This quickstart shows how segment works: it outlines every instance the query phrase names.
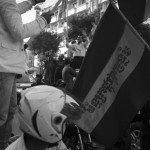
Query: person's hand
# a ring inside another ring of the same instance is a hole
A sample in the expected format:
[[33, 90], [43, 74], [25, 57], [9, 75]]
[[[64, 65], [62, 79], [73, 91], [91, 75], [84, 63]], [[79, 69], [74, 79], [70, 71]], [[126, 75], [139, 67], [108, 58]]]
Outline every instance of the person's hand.
[[30, 0], [34, 3], [32, 4], [35, 5], [39, 3], [45, 2], [45, 0]]
[[49, 10], [49, 12], [45, 12], [40, 15], [46, 20], [47, 24], [49, 24], [51, 20], [51, 18], [54, 14], [55, 13], [51, 13]]

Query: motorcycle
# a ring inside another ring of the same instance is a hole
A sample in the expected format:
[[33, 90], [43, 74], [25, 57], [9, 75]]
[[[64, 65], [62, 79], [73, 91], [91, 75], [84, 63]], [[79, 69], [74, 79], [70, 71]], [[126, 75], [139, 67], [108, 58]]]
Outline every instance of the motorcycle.
[[149, 145], [150, 137], [150, 109], [149, 105], [150, 107], [150, 102], [148, 102], [140, 111], [134, 118], [131, 123], [130, 128], [131, 142], [130, 149], [133, 150], [143, 150], [150, 149], [150, 143]]
[[66, 126], [66, 130], [63, 138], [63, 142], [64, 142], [68, 149], [69, 150], [97, 150], [98, 148], [97, 144], [92, 141], [90, 134], [87, 133], [81, 129], [76, 125], [72, 123], [67, 123]]

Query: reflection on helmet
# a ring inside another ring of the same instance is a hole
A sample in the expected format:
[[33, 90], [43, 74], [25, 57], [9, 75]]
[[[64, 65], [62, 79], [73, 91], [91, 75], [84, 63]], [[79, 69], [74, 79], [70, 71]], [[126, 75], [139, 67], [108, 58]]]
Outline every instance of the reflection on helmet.
[[[65, 130], [65, 121], [67, 118], [67, 114], [73, 114], [71, 117], [75, 114], [76, 115], [81, 116], [81, 114], [79, 114], [79, 110], [74, 106], [79, 106], [77, 102], [70, 96], [59, 89], [54, 87], [43, 85], [39, 86], [37, 86], [29, 88], [23, 91], [22, 91], [21, 95], [22, 97], [20, 102], [18, 114], [20, 123], [20, 128], [25, 132], [33, 136], [34, 137], [46, 142], [51, 143], [55, 143], [61, 140], [64, 132]], [[81, 118], [76, 116], [75, 119], [78, 119]], [[78, 113], [74, 113], [76, 112], [76, 109]]]

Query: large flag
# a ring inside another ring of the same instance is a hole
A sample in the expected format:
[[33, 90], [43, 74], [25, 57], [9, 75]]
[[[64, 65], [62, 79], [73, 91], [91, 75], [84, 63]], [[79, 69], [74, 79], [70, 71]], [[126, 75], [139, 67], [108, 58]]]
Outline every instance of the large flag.
[[119, 7], [120, 9], [131, 23], [134, 26], [139, 24], [143, 22], [148, 19], [150, 12], [150, 0], [118, 0]]
[[133, 118], [143, 106], [150, 98], [150, 51], [146, 44], [128, 22], [125, 21], [126, 19], [120, 15], [119, 11], [110, 4], [104, 15], [101, 20], [96, 30], [95, 34], [91, 43], [88, 49], [84, 60], [72, 91], [73, 95], [77, 97], [83, 104], [85, 111], [79, 121], [75, 122], [78, 126], [84, 130], [92, 135], [99, 143], [104, 145], [108, 147], [112, 147], [118, 139], [122, 136], [124, 131], [126, 130], [130, 123]]

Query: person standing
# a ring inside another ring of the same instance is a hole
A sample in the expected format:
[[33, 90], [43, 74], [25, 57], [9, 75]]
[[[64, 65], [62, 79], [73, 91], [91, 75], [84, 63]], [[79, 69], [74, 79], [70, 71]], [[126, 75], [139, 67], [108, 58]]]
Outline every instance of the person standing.
[[25, 74], [25, 58], [23, 41], [25, 38], [34, 37], [38, 35], [50, 22], [51, 18], [51, 14], [50, 12], [44, 13], [33, 21], [29, 23], [25, 24], [24, 25], [22, 21], [21, 14], [22, 14], [29, 10], [35, 5], [42, 2], [45, 2], [45, 0], [28, 0], [18, 4], [17, 5], [16, 0], [1, 0], [0, 3], [0, 150], [4, 150], [7, 147], [10, 136], [12, 131], [12, 121], [17, 107], [16, 86], [16, 74]]
[[62, 71], [62, 78], [65, 84], [65, 88], [67, 91], [71, 91], [73, 87], [74, 83], [74, 82], [73, 78], [77, 76], [76, 72], [75, 71], [70, 65], [71, 62], [69, 57], [66, 57], [65, 60], [64, 65], [65, 63], [65, 65]]
[[80, 69], [80, 67], [85, 56], [87, 48], [88, 43], [87, 36], [85, 39], [85, 41], [84, 41], [82, 36], [78, 36], [77, 38], [77, 42], [72, 44], [69, 44], [68, 39], [66, 39], [67, 43], [66, 41], [66, 46], [73, 54], [73, 61], [72, 65], [73, 69]]
[[62, 70], [64, 66], [64, 56], [62, 53], [58, 58], [58, 65], [55, 70], [54, 77], [55, 86], [57, 87], [58, 86], [60, 81], [62, 80]]

